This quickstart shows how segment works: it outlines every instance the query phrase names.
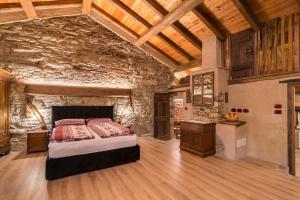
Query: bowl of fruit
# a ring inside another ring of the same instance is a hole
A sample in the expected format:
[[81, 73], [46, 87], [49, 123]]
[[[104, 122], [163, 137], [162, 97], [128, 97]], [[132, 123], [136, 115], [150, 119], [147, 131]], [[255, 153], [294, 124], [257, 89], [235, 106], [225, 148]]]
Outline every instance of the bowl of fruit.
[[225, 115], [225, 119], [230, 122], [237, 122], [239, 119], [237, 114], [235, 113], [229, 113]]

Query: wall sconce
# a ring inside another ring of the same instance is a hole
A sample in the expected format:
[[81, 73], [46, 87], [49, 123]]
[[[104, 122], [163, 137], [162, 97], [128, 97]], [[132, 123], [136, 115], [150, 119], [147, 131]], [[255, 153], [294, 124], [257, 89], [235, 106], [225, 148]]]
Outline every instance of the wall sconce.
[[33, 106], [32, 100], [33, 99], [28, 96], [26, 96], [26, 104], [27, 106], [31, 111], [37, 119], [39, 122], [41, 126], [40, 128], [43, 130], [47, 130], [48, 129], [44, 119], [40, 112], [38, 110], [34, 104]]

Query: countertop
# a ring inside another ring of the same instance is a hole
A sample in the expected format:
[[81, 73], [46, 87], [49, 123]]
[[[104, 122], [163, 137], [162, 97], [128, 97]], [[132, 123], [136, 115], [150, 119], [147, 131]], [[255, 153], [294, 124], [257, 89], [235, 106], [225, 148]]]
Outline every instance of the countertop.
[[238, 127], [243, 125], [246, 124], [246, 121], [242, 121], [232, 122], [227, 121], [223, 120], [225, 121], [219, 121], [218, 124], [222, 124], [229, 125], [237, 126]]
[[211, 124], [215, 122], [211, 122], [196, 120], [182, 120], [181, 122], [195, 123], [202, 124]]

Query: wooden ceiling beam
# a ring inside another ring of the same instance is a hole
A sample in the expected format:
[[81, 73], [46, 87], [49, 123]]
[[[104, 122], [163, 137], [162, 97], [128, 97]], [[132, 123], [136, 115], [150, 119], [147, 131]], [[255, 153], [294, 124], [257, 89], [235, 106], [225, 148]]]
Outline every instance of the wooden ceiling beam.
[[295, 0], [298, 6], [298, 7], [300, 11], [300, 0]]
[[201, 67], [202, 63], [202, 61], [200, 60], [197, 60], [193, 61], [179, 65], [175, 70], [174, 72], [179, 72], [183, 71], [197, 67]]
[[92, 0], [83, 0], [82, 5], [82, 13], [85, 14], [89, 14], [91, 10], [92, 4]]
[[171, 12], [164, 17], [162, 18], [163, 19], [151, 28], [139, 38], [136, 40], [135, 44], [138, 46], [140, 46], [150, 39], [152, 36], [156, 35], [163, 30], [178, 20], [186, 14], [195, 7], [199, 5], [199, 4], [203, 2], [203, 0], [185, 0], [181, 5]]
[[226, 38], [226, 32], [221, 27], [223, 26], [216, 20], [218, 19], [214, 18], [212, 14], [209, 10], [204, 4], [201, 4], [199, 5], [193, 9], [193, 13], [212, 31], [220, 40], [225, 40]]
[[35, 6], [36, 11], [39, 17], [40, 18], [55, 17], [68, 16], [72, 16], [82, 14], [82, 5], [81, 3], [79, 4], [69, 4], [55, 5]]
[[[177, 19], [171, 26], [179, 33], [188, 41], [197, 48], [201, 50], [202, 50], [202, 42], [191, 32], [179, 21]], [[165, 15], [169, 14], [168, 10], [167, 10], [160, 4], [155, 0], [145, 0], [145, 3], [154, 10], [158, 14], [162, 17], [167, 16]]]
[[131, 94], [131, 90], [129, 89], [115, 88], [103, 88], [95, 87], [73, 86], [57, 85], [37, 84], [25, 84], [25, 86], [24, 93], [30, 95], [49, 95], [70, 96], [91, 97], [99, 97], [106, 96], [119, 97], [130, 96]]
[[251, 26], [254, 31], [260, 30], [261, 24], [259, 20], [253, 12], [250, 7], [246, 1], [247, 0], [232, 0], [233, 2], [236, 6], [240, 12]]
[[[34, 7], [37, 14], [38, 18], [55, 17], [66, 16], [70, 16], [82, 14], [82, 5], [81, 3], [79, 4], [65, 4], [57, 5], [47, 4], [43, 4]], [[2, 23], [15, 22], [17, 21], [28, 20], [27, 16], [22, 7], [14, 7], [10, 8], [4, 8], [0, 9], [0, 24]], [[33, 5], [35, 5], [34, 2]]]
[[[104, 26], [113, 32], [131, 43], [134, 43], [138, 37], [138, 35], [123, 24], [122, 24], [117, 20], [100, 8], [93, 4], [91, 11], [90, 16], [102, 25]], [[172, 69], [174, 69], [178, 66], [178, 62], [176, 61], [172, 58], [156, 47], [149, 43], [145, 43], [145, 44], [139, 47], [141, 49], [159, 61]]]
[[37, 14], [35, 10], [31, 0], [19, 0], [19, 1], [21, 5], [24, 10], [24, 11], [29, 19], [34, 19], [38, 18]]
[[[153, 26], [152, 25], [138, 14], [122, 2], [119, 0], [112, 0], [115, 4], [127, 14], [128, 14], [132, 17], [137, 20], [149, 29]], [[195, 58], [190, 54], [174, 42], [165, 35], [162, 33], [160, 33], [159, 32], [158, 37], [172, 47], [178, 53], [190, 61], [194, 60]]]

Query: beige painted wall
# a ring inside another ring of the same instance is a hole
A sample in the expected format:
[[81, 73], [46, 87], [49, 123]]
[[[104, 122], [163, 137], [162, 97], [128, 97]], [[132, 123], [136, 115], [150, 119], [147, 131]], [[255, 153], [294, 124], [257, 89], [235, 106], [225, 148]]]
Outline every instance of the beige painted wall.
[[[247, 108], [251, 112], [240, 114], [240, 119], [246, 121], [248, 125], [247, 135], [247, 155], [257, 158], [275, 163], [283, 166], [287, 166], [287, 85], [278, 83], [281, 80], [270, 80], [241, 84], [229, 85], [229, 108]], [[274, 114], [274, 104], [282, 104], [282, 114], [278, 115]]]

